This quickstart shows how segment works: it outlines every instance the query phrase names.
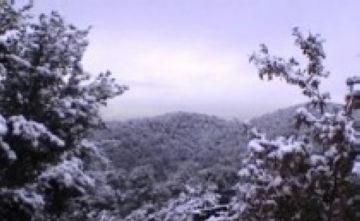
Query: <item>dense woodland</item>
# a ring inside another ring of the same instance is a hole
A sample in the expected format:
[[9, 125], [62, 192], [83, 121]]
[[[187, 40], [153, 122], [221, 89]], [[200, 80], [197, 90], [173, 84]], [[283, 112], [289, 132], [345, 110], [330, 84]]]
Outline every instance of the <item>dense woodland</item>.
[[[110, 187], [120, 191], [118, 196], [114, 200], [118, 202], [118, 218], [129, 220], [192, 220], [199, 213], [204, 213], [203, 217], [197, 220], [205, 220], [211, 216], [221, 216], [215, 209], [222, 205], [228, 206], [235, 201], [237, 206], [241, 207], [241, 201], [237, 195], [236, 185], [240, 182], [238, 172], [242, 167], [251, 130], [253, 125], [272, 136], [285, 135], [292, 131], [296, 131], [293, 118], [296, 114], [296, 110], [303, 105], [299, 105], [270, 113], [253, 119], [246, 124], [236, 120], [226, 120], [213, 116], [191, 113], [177, 112], [156, 117], [118, 122], [108, 122], [106, 128], [95, 132], [92, 137], [111, 162], [112, 169], [107, 172], [111, 175]], [[339, 105], [330, 105], [329, 110], [338, 111]], [[201, 212], [208, 209], [209, 213]], [[143, 184], [138, 186], [138, 182]]]
[[[191, 209], [197, 209], [218, 204], [227, 204], [234, 195], [234, 186], [238, 181], [237, 173], [240, 167], [242, 158], [244, 154], [247, 141], [248, 126], [237, 121], [227, 121], [213, 116], [185, 113], [175, 113], [152, 118], [109, 123], [107, 129], [96, 132], [98, 146], [104, 151], [112, 163], [113, 169], [117, 177], [112, 177], [112, 187], [120, 191], [117, 199], [119, 203], [118, 210], [123, 217], [135, 212], [143, 212], [144, 208], [157, 212], [160, 208], [169, 206], [168, 204], [175, 200], [184, 200], [185, 194], [195, 194], [198, 198], [200, 194], [211, 194], [216, 200], [209, 205], [205, 202], [198, 202], [186, 210], [188, 220], [192, 213]], [[142, 220], [148, 219], [143, 216]], [[175, 210], [180, 208], [171, 208]], [[171, 220], [176, 218], [167, 218]]]

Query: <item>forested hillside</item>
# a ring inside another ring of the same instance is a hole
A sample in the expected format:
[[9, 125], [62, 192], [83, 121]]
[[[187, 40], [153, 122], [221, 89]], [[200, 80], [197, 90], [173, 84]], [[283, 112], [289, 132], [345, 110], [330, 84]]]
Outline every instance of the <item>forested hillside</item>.
[[[233, 187], [238, 180], [237, 173], [240, 167], [242, 157], [245, 152], [247, 139], [247, 126], [239, 121], [228, 121], [212, 116], [179, 112], [156, 117], [120, 122], [109, 122], [106, 129], [98, 131], [94, 134], [98, 144], [110, 159], [113, 169], [111, 185], [121, 194], [116, 198], [119, 202], [118, 217], [133, 217], [139, 213], [144, 213], [142, 219], [151, 217], [148, 213], [164, 213], [164, 207], [168, 209], [170, 203], [174, 208], [174, 199], [180, 207], [190, 203], [189, 209], [180, 215], [188, 218], [192, 216], [194, 209], [217, 204], [226, 204], [234, 194]], [[213, 202], [207, 205], [206, 198], [202, 197], [205, 193]], [[175, 219], [175, 214], [172, 210], [169, 220]], [[198, 203], [192, 202], [197, 198]], [[170, 211], [165, 213], [169, 215]]]
[[[161, 217], [166, 220], [186, 220], [195, 216], [194, 211], [215, 208], [220, 205], [227, 205], [236, 195], [234, 185], [240, 181], [237, 173], [242, 167], [243, 158], [246, 154], [250, 131], [251, 127], [256, 127], [272, 137], [280, 135], [287, 136], [298, 132], [293, 124], [297, 109], [306, 105], [302, 104], [278, 110], [250, 120], [250, 124], [245, 124], [236, 120], [225, 120], [217, 117], [200, 114], [180, 112], [167, 114], [151, 118], [136, 119], [127, 121], [108, 122], [106, 128], [99, 130], [92, 136], [110, 160], [112, 168], [109, 173], [110, 185], [120, 194], [116, 197], [119, 204], [115, 216], [130, 220], [148, 220], [152, 217]], [[338, 112], [342, 106], [335, 104], [331, 104], [326, 108], [331, 112]], [[175, 213], [180, 207], [183, 212]], [[164, 216], [170, 216], [165, 219]]]
[[[116, 166], [128, 169], [137, 165], [158, 162], [160, 167], [166, 166], [170, 169], [178, 162], [184, 161], [190, 158], [198, 162], [208, 165], [219, 163], [219, 161], [224, 162], [225, 158], [232, 157], [237, 158], [243, 151], [246, 144], [246, 125], [238, 121], [228, 121], [212, 116], [179, 112], [164, 115], [152, 118], [148, 118], [123, 122], [110, 122], [105, 130], [99, 132], [96, 136], [98, 140], [105, 144], [104, 148], [110, 155]], [[117, 148], [121, 148], [121, 154], [117, 154]]]

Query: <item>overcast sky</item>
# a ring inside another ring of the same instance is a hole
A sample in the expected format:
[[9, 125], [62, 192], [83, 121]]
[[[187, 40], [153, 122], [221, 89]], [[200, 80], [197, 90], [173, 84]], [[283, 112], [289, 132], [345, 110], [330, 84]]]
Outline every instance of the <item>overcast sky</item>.
[[126, 119], [136, 117], [151, 116], [174, 111], [187, 111], [214, 114], [222, 117], [231, 118], [247, 119], [260, 114], [305, 101], [298, 90], [281, 82], [262, 82], [257, 78], [256, 70], [248, 61], [248, 56], [264, 42], [274, 54], [286, 57], [298, 53], [294, 47], [291, 32], [292, 27], [297, 26], [305, 32], [320, 33], [326, 41], [324, 46], [327, 56], [326, 64], [332, 75], [324, 84], [324, 89], [331, 90], [334, 102], [342, 102], [346, 88], [344, 83], [347, 76], [360, 74], [360, 1], [302, 0], [147, 0], [36, 0], [35, 5], [36, 12], [48, 12], [53, 9], [58, 11], [70, 22], [80, 27], [94, 26], [89, 36], [90, 44], [84, 59], [84, 66], [88, 71], [95, 73], [110, 69], [119, 81], [130, 86], [130, 91], [120, 97], [113, 100], [103, 112], [106, 119]]

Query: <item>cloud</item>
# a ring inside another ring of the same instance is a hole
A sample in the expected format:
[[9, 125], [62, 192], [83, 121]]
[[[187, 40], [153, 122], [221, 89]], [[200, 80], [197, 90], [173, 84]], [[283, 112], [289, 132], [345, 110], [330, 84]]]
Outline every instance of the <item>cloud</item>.
[[[98, 71], [106, 69], [112, 70], [118, 80], [130, 85], [130, 91], [123, 96], [112, 101], [106, 110], [104, 110], [104, 115], [107, 119], [149, 116], [180, 110], [214, 114], [229, 118], [233, 117], [248, 118], [257, 113], [263, 113], [275, 107], [288, 105], [289, 97], [293, 103], [300, 101], [298, 91], [290, 89], [282, 81], [269, 84], [258, 79], [255, 68], [248, 63], [248, 58], [245, 52], [235, 52], [194, 42], [168, 40], [168, 39], [155, 40], [151, 38], [139, 39], [135, 38], [127, 39], [102, 39], [98, 35], [96, 40], [90, 47], [85, 60], [85, 65], [88, 69]], [[288, 93], [283, 93], [284, 89]]]
[[[156, 40], [146, 38], [142, 39], [116, 39], [115, 34], [114, 37], [108, 37], [94, 36], [95, 41], [91, 44], [85, 59], [85, 64], [88, 69], [99, 71], [105, 68], [109, 68], [114, 71], [120, 79], [135, 82], [135, 81], [164, 82], [170, 85], [184, 85], [193, 84], [194, 82], [216, 77], [218, 78], [225, 77], [233, 73], [238, 67], [243, 56], [239, 54], [230, 54], [222, 51], [209, 48], [205, 45], [200, 46], [191, 42]], [[106, 43], [111, 41], [111, 45]]]
[[[247, 118], [279, 108], [305, 101], [298, 90], [281, 82], [261, 82], [256, 75], [256, 69], [247, 62], [247, 55], [257, 48], [258, 43], [266, 43], [274, 54], [281, 56], [302, 55], [293, 45], [293, 39], [290, 35], [292, 26], [299, 26], [303, 30], [322, 34], [326, 40], [325, 47], [328, 57], [325, 64], [333, 74], [323, 85], [324, 90], [331, 91], [336, 102], [342, 102], [347, 89], [344, 83], [347, 77], [358, 73], [359, 68], [358, 47], [354, 44], [360, 36], [359, 30], [355, 28], [360, 24], [357, 1], [347, 4], [336, 3], [326, 4], [310, 1], [287, 2], [283, 1], [232, 1], [228, 4], [218, 1], [167, 1], [123, 1], [113, 0], [106, 4], [101, 1], [51, 1], [39, 0], [35, 5], [37, 13], [57, 9], [69, 20], [82, 27], [92, 24], [94, 28], [90, 33], [90, 45], [84, 60], [84, 68], [94, 73], [111, 69], [120, 82], [128, 84], [131, 90], [123, 96], [112, 101], [104, 112], [106, 118], [124, 118], [155, 115], [170, 111], [183, 110], [216, 114], [221, 116]], [[318, 12], [335, 13], [339, 16], [328, 16]], [[79, 8], [84, 11], [97, 13], [79, 13]]]

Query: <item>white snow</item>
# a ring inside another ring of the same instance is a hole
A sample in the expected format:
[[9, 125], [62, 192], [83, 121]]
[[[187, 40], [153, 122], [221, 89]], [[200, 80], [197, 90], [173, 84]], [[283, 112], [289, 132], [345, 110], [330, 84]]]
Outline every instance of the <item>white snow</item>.
[[60, 138], [53, 134], [42, 124], [34, 121], [30, 121], [26, 120], [23, 116], [19, 115], [21, 116], [13, 116], [9, 118], [9, 123], [13, 124], [12, 125], [13, 130], [12, 131], [13, 135], [19, 136], [29, 140], [32, 141], [32, 142], [35, 147], [38, 146], [40, 138], [45, 137], [52, 143], [59, 147], [63, 147], [65, 145], [64, 141], [60, 139]]
[[356, 161], [355, 161], [352, 169], [352, 173], [358, 176], [359, 178], [360, 176], [360, 162]]

